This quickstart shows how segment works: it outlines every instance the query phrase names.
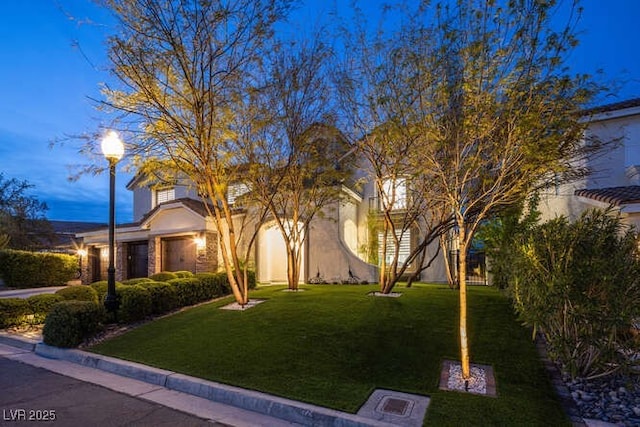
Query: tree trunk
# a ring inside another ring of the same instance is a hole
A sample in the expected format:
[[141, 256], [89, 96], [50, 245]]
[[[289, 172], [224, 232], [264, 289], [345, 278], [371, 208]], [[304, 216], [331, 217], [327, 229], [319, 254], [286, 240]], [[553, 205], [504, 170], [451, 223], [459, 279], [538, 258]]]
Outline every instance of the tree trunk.
[[451, 265], [449, 257], [450, 255], [450, 251], [447, 247], [445, 239], [446, 239], [446, 234], [442, 234], [444, 235], [439, 236], [439, 245], [441, 250], [443, 254], [444, 264], [447, 277], [448, 284], [451, 290], [455, 288], [455, 282], [452, 273], [451, 269]]
[[461, 358], [462, 376], [465, 380], [470, 378], [470, 368], [468, 343], [467, 334], [467, 304], [466, 271], [466, 260], [467, 246], [465, 228], [464, 224], [459, 227], [460, 229], [458, 237], [459, 241], [459, 256], [458, 279], [459, 283], [460, 321], [460, 342]]
[[300, 257], [298, 248], [292, 249], [288, 247], [287, 250], [287, 273], [288, 289], [298, 291], [299, 273], [300, 269], [299, 262]]

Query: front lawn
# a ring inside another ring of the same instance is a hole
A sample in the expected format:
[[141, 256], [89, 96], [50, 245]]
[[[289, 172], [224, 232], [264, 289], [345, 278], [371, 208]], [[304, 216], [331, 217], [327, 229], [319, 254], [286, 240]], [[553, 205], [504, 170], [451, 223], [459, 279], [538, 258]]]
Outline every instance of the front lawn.
[[251, 298], [264, 298], [268, 300], [244, 312], [217, 309], [231, 302], [232, 298], [201, 306], [153, 322], [92, 348], [94, 352], [130, 360], [206, 379], [256, 390], [318, 405], [355, 413], [375, 388], [381, 388], [426, 395], [432, 398], [424, 425], [545, 425], [570, 425], [557, 399], [531, 340], [531, 333], [517, 324], [508, 300], [493, 288], [473, 287], [469, 290], [469, 330], [471, 362], [494, 366], [498, 398], [438, 390], [438, 383], [442, 360], [448, 359], [458, 360], [457, 320], [458, 294], [443, 285], [415, 285], [411, 288], [397, 288], [403, 294], [399, 299], [366, 296], [378, 286], [313, 285], [300, 287], [306, 291], [296, 293], [282, 292], [283, 287], [265, 287], [252, 292]]

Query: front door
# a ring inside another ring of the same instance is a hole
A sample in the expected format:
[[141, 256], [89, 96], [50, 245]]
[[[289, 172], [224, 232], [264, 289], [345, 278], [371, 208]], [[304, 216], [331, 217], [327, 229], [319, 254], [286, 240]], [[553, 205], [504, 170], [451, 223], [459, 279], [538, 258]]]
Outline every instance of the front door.
[[127, 267], [127, 278], [131, 278], [148, 277], [148, 242], [144, 241], [145, 242], [133, 242], [128, 244]]
[[196, 245], [192, 238], [168, 238], [162, 240], [162, 271], [187, 271], [196, 272]]

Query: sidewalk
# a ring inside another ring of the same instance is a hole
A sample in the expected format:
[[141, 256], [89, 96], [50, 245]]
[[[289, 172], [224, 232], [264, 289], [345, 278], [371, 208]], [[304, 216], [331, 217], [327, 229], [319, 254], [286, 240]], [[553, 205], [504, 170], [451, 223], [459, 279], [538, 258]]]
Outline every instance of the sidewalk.
[[35, 340], [0, 332], [0, 356], [55, 372], [60, 374], [169, 407], [208, 420], [234, 426], [290, 426], [297, 425], [361, 427], [394, 425], [385, 422], [278, 397], [200, 379], [136, 363], [73, 349], [64, 349], [48, 346]]
[[34, 295], [45, 294], [54, 294], [57, 290], [65, 288], [67, 286], [61, 286], [57, 287], [45, 287], [37, 288], [15, 289], [8, 289], [0, 286], [0, 298], [18, 298], [25, 299], [29, 297]]

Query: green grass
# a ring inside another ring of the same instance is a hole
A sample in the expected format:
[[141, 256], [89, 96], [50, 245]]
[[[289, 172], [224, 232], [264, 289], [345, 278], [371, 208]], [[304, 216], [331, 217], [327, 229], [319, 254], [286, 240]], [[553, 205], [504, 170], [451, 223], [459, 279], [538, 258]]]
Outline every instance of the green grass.
[[197, 307], [148, 324], [92, 348], [94, 352], [130, 360], [198, 377], [355, 413], [374, 389], [381, 388], [426, 395], [432, 398], [424, 425], [452, 426], [469, 425], [495, 426], [514, 425], [570, 425], [555, 395], [527, 330], [517, 324], [507, 299], [493, 288], [475, 287], [469, 290], [469, 325], [471, 363], [489, 364], [495, 368], [498, 398], [438, 390], [438, 383], [442, 360], [459, 358], [457, 331], [458, 294], [445, 286], [423, 285], [398, 289], [404, 294], [399, 298], [376, 298], [365, 295], [375, 286], [303, 286], [306, 292], [293, 293], [281, 292], [284, 287], [267, 287], [252, 292], [251, 298], [266, 298], [266, 302], [244, 312], [219, 310], [220, 306], [231, 302], [231, 298]]

